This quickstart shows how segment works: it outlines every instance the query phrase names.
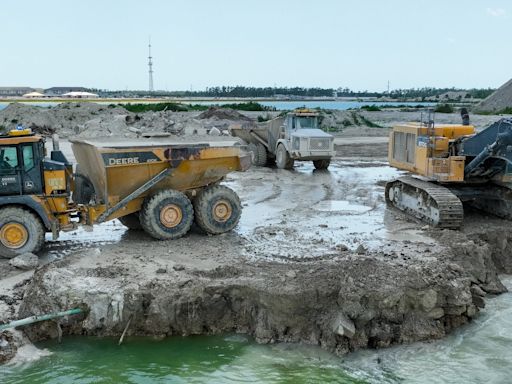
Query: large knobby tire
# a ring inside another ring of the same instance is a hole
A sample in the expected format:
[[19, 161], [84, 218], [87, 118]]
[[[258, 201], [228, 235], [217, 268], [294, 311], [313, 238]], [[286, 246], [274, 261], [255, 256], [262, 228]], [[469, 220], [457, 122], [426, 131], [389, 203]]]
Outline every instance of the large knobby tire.
[[267, 165], [267, 150], [263, 144], [259, 143], [257, 144], [256, 145], [257, 157], [258, 163], [256, 164], [255, 165], [263, 167]]
[[178, 191], [172, 190], [163, 190], [145, 199], [139, 215], [142, 228], [150, 235], [155, 238], [161, 240], [177, 239], [183, 236], [189, 231], [194, 219], [194, 210], [192, 204], [186, 195]]
[[139, 217], [139, 213], [135, 212], [122, 217], [118, 218], [121, 223], [129, 229], [132, 230], [142, 230], [142, 228]]
[[253, 156], [251, 157], [253, 165], [262, 167], [266, 166], [267, 160], [267, 151], [265, 147], [260, 143], [255, 144], [251, 142], [248, 146], [249, 151], [253, 152]]
[[277, 167], [280, 169], [292, 169], [294, 164], [294, 159], [291, 159], [286, 149], [283, 144], [279, 144], [276, 153], [276, 159]]
[[45, 231], [40, 219], [32, 213], [24, 209], [17, 207], [7, 207], [0, 209], [0, 256], [7, 258], [12, 258], [18, 255], [29, 252], [35, 253], [41, 249], [44, 243], [45, 235]]
[[231, 230], [238, 224], [241, 214], [242, 209], [239, 197], [232, 189], [222, 185], [217, 185], [206, 188], [200, 192], [194, 200], [195, 219], [198, 226], [207, 233], [215, 235], [227, 232]]
[[248, 151], [252, 153], [251, 158], [251, 164], [255, 166], [258, 160], [257, 157], [257, 149], [256, 144], [252, 143], [249, 143], [247, 146]]
[[330, 159], [322, 159], [320, 160], [314, 160], [313, 163], [315, 168], [319, 170], [324, 170], [328, 168], [330, 164]]

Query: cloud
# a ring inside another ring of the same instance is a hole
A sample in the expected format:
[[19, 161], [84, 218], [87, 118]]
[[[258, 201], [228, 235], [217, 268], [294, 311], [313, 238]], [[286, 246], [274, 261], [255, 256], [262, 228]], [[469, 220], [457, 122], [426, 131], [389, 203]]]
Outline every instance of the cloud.
[[493, 17], [502, 17], [506, 16], [507, 12], [504, 9], [500, 8], [487, 8], [486, 10], [487, 14]]

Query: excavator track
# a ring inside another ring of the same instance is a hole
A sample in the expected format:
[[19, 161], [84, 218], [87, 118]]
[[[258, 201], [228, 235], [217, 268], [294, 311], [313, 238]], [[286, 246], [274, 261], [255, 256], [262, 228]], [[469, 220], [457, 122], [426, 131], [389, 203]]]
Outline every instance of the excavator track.
[[435, 227], [443, 228], [458, 229], [462, 224], [464, 212], [461, 200], [447, 188], [432, 182], [424, 181], [410, 176], [406, 176], [387, 183], [385, 189], [385, 197], [387, 204], [400, 210]]
[[512, 220], [512, 189], [507, 186], [490, 183], [482, 185], [463, 185], [450, 187], [451, 191], [465, 204], [479, 210], [507, 220]]

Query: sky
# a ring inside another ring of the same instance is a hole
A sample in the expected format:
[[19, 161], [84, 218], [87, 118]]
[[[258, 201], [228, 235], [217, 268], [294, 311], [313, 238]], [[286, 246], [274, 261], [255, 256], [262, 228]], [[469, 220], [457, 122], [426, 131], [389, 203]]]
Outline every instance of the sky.
[[512, 2], [508, 0], [245, 0], [45, 0], [1, 0], [0, 5], [0, 86], [28, 86], [45, 88], [55, 86], [81, 86], [112, 90], [148, 89], [148, 38], [152, 43], [155, 90], [201, 90], [207, 87], [226, 85], [264, 86], [347, 87], [353, 90], [384, 91], [389, 80], [390, 89], [422, 87], [496, 88], [512, 77]]

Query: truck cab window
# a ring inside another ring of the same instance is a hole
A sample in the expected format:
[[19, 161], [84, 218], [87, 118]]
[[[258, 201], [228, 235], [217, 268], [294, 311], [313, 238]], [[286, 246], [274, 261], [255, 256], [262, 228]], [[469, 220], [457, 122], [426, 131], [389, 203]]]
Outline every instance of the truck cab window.
[[5, 174], [9, 174], [13, 173], [18, 165], [17, 150], [15, 146], [10, 147], [0, 147], [0, 173]]
[[298, 121], [298, 128], [309, 128], [311, 129], [318, 128], [316, 124], [316, 118], [308, 117], [301, 117], [297, 119]]
[[34, 166], [34, 154], [33, 147], [30, 143], [30, 145], [24, 145], [22, 148], [23, 158], [23, 162], [24, 170], [27, 171], [33, 168]]

